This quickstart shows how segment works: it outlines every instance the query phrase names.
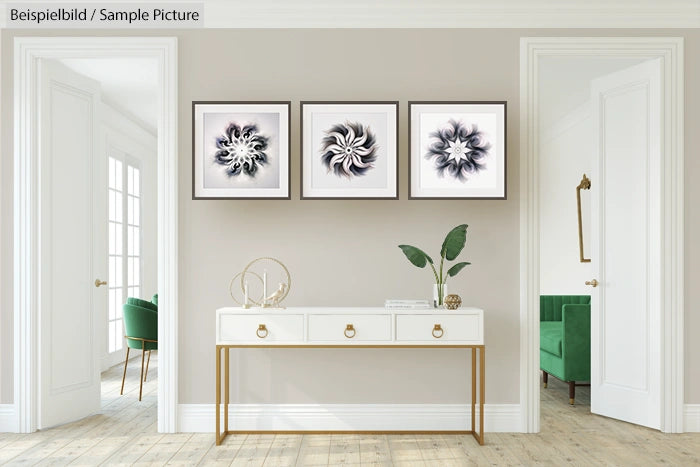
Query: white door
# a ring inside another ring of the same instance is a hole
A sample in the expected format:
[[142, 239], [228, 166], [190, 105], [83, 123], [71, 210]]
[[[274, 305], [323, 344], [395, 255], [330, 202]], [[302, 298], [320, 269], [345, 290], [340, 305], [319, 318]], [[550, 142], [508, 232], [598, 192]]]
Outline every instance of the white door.
[[100, 409], [99, 347], [104, 340], [99, 333], [107, 304], [107, 287], [97, 287], [95, 280], [106, 278], [106, 187], [106, 173], [98, 136], [99, 84], [68, 69], [57, 62], [43, 60], [39, 62], [40, 90], [38, 100], [40, 131], [39, 145], [41, 186], [40, 205], [40, 253], [41, 257], [38, 382], [38, 428], [45, 428], [75, 420], [94, 413]]
[[591, 289], [591, 409], [594, 413], [654, 428], [660, 428], [661, 353], [660, 338], [661, 333], [660, 312], [661, 230], [660, 203], [662, 172], [662, 123], [661, 60], [651, 60], [592, 81], [593, 137], [595, 146], [591, 180], [592, 214], [591, 254], [594, 276], [600, 285]]

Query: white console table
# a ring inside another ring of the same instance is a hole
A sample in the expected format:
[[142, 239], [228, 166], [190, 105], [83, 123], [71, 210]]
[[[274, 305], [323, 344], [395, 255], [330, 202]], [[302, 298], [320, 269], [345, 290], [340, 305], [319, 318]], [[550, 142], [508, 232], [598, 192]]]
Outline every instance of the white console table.
[[[220, 445], [223, 439], [230, 433], [243, 433], [228, 430], [229, 412], [229, 349], [234, 348], [464, 348], [471, 350], [471, 429], [462, 431], [423, 431], [419, 433], [439, 433], [472, 434], [480, 444], [484, 445], [483, 421], [484, 413], [483, 408], [485, 393], [485, 356], [483, 310], [474, 308], [461, 308], [457, 310], [391, 310], [384, 308], [356, 308], [300, 307], [283, 309], [265, 308], [220, 308], [216, 314], [216, 444]], [[222, 351], [224, 367], [223, 433], [221, 430]], [[479, 399], [477, 404], [477, 352], [479, 356]], [[392, 431], [389, 433], [418, 433], [415, 431]], [[476, 425], [477, 407], [479, 420], [478, 429]]]

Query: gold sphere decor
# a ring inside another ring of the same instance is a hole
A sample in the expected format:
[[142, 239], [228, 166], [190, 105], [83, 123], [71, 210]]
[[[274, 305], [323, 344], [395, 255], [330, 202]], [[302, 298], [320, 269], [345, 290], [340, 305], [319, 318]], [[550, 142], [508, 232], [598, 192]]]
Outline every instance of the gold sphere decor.
[[455, 294], [450, 294], [445, 297], [444, 301], [444, 305], [446, 309], [450, 310], [454, 310], [458, 309], [461, 305], [462, 304], [462, 300], [460, 296]]
[[[254, 260], [249, 263], [240, 274], [240, 288], [247, 300], [242, 307], [249, 308], [251, 303], [256, 306], [267, 308], [282, 308], [281, 303], [287, 296], [291, 288], [291, 276], [288, 270], [284, 264], [276, 258], [268, 257], [262, 257]], [[258, 300], [251, 298], [248, 281], [251, 276], [262, 280], [262, 294]], [[272, 281], [271, 287], [268, 287], [268, 280]]]

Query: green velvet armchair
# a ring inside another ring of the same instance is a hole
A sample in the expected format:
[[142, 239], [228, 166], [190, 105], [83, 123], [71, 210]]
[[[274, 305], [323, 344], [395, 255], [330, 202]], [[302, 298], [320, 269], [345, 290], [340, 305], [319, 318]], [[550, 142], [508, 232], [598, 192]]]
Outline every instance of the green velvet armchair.
[[158, 310], [157, 302], [152, 302], [145, 300], [133, 297], [128, 297], [126, 303], [130, 305], [134, 305], [149, 309], [157, 312]]
[[[130, 350], [132, 348], [141, 350], [141, 374], [140, 379], [139, 402], [142, 398], [143, 382], [147, 379], [148, 367], [152, 350], [157, 350], [157, 337], [158, 319], [157, 306], [149, 302], [135, 298], [128, 298], [126, 303], [123, 307], [123, 312], [124, 324], [126, 335], [127, 351], [120, 395], [123, 394], [124, 385]], [[144, 372], [144, 359], [146, 351], [148, 351], [148, 361], [145, 367], [145, 375]]]
[[575, 386], [589, 386], [581, 382], [590, 382], [590, 295], [541, 295], [540, 300], [540, 366], [543, 373], [543, 382], [546, 389], [550, 374], [569, 385], [569, 401], [573, 406], [575, 398]]

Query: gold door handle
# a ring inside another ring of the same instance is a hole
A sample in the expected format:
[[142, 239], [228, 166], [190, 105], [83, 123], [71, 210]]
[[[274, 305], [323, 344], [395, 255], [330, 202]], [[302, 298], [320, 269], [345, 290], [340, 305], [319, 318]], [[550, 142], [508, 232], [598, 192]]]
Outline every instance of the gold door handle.
[[102, 281], [98, 278], [99, 279], [95, 279], [95, 283], [94, 281], [95, 287], [99, 287], [103, 285], [107, 285], [107, 281]]
[[268, 329], [267, 329], [265, 324], [259, 324], [259, 326], [257, 330], [256, 331], [256, 335], [260, 338], [266, 338], [268, 334]]
[[[344, 329], [344, 334], [346, 338], [351, 338], [355, 337], [356, 333], [356, 331], [354, 328], [353, 324], [347, 324], [346, 327], [345, 331]], [[349, 334], [350, 331], [353, 334]]]
[[[444, 330], [442, 329], [440, 324], [435, 324], [433, 329], [432, 332], [433, 337], [437, 338], [441, 338], [444, 334]], [[436, 333], [440, 332], [439, 333], [439, 334]]]
[[586, 281], [585, 284], [593, 287], [597, 287], [599, 283], [596, 279], [592, 279], [591, 281]]
[[587, 190], [591, 190], [591, 183], [590, 178], [589, 180], [585, 173], [580, 183], [576, 188], [577, 204], [578, 226], [579, 247], [580, 259], [580, 263], [586, 263], [591, 262], [591, 258], [585, 258], [584, 255], [583, 234], [582, 219], [581, 194], [581, 189]]

